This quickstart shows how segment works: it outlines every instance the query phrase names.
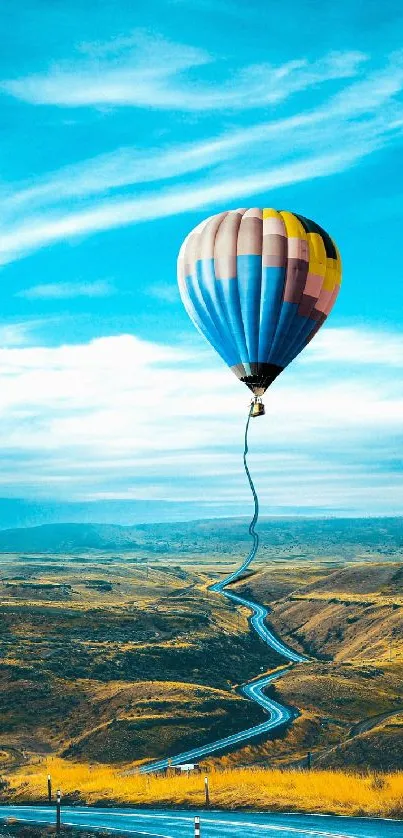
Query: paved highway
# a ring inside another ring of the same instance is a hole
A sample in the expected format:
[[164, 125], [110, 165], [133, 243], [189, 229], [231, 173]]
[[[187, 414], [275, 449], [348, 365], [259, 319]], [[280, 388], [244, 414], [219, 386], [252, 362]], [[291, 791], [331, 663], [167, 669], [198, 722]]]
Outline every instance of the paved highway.
[[[250, 682], [241, 688], [244, 695], [258, 704], [269, 714], [269, 718], [260, 724], [202, 746], [197, 747], [178, 754], [170, 758], [164, 758], [142, 766], [140, 773], [151, 773], [165, 769], [170, 765], [177, 765], [183, 763], [195, 762], [214, 753], [225, 751], [261, 735], [291, 720], [297, 716], [297, 711], [284, 706], [265, 695], [262, 691], [273, 682], [290, 670], [288, 666]], [[268, 609], [261, 605], [222, 589], [222, 582], [211, 589], [252, 611], [251, 624], [262, 640], [290, 662], [299, 663], [307, 661], [304, 656], [300, 655], [274, 636], [265, 624], [265, 619], [268, 614]]]
[[288, 668], [284, 668], [248, 684], [242, 687], [242, 691], [249, 698], [255, 701], [267, 711], [270, 717], [260, 724], [202, 746], [180, 753], [170, 758], [164, 758], [142, 766], [140, 770], [141, 773], [152, 773], [165, 769], [170, 765], [178, 765], [184, 763], [196, 762], [202, 758], [217, 752], [221, 752], [265, 733], [295, 717], [296, 711], [285, 707], [264, 695], [262, 690], [272, 682], [281, 677]]
[[[201, 817], [201, 838], [281, 838], [403, 838], [403, 821], [395, 821], [312, 815], [256, 813], [239, 813], [215, 811], [185, 810], [174, 811], [131, 809], [104, 809], [80, 807], [64, 807], [62, 811], [62, 822], [67, 825], [95, 828], [141, 837], [160, 838], [193, 838], [194, 832], [193, 828], [195, 814]], [[55, 822], [55, 808], [35, 806], [0, 806], [0, 819], [11, 817], [28, 822], [47, 824]]]
[[[264, 622], [269, 612], [267, 608], [251, 600], [248, 600], [225, 590], [219, 589], [222, 594], [229, 599], [251, 610], [252, 614], [250, 621], [251, 625], [264, 642], [268, 643], [267, 644], [290, 662], [299, 663], [307, 662], [308, 658], [294, 651], [286, 644], [277, 638], [268, 628]], [[215, 591], [215, 585], [211, 588]]]

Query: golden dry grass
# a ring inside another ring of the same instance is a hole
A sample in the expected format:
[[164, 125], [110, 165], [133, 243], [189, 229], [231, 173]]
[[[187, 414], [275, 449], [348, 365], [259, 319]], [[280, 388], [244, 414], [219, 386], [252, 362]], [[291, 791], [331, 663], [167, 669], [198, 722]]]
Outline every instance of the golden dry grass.
[[[403, 817], [403, 772], [388, 774], [363, 774], [312, 770], [311, 772], [245, 768], [222, 771], [211, 771], [209, 777], [212, 806], [223, 808], [249, 808], [342, 814], [354, 816]], [[53, 757], [38, 765], [29, 766], [11, 775], [9, 794], [14, 802], [26, 802], [46, 800], [46, 777], [51, 773], [54, 788], [60, 787], [64, 796], [79, 793], [81, 800], [91, 804], [106, 802], [126, 805], [159, 806], [202, 806], [204, 799], [204, 775], [176, 776], [127, 774], [128, 767], [113, 768], [70, 762]]]

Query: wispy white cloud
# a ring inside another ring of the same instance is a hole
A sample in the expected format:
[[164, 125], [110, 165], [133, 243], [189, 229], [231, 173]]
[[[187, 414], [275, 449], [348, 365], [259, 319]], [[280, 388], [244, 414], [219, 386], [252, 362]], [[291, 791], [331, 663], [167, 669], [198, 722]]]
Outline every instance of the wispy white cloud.
[[49, 326], [55, 325], [59, 319], [53, 317], [42, 317], [29, 319], [15, 320], [14, 322], [6, 321], [0, 322], [0, 345], [1, 349], [7, 349], [11, 347], [20, 347], [31, 346], [35, 343], [40, 342], [38, 336], [46, 331]]
[[[0, 487], [56, 498], [164, 498], [203, 501], [206, 491], [220, 503], [239, 503], [248, 498], [241, 462], [242, 433], [250, 394], [195, 334], [197, 353], [189, 357], [188, 349], [145, 342], [127, 334], [74, 345], [9, 347], [0, 351]], [[299, 361], [283, 374], [265, 396], [268, 420], [260, 420], [251, 427], [251, 462], [259, 486], [263, 508], [280, 509], [300, 503], [303, 509], [319, 505], [332, 511], [349, 508], [361, 512], [392, 510], [403, 496], [403, 488], [390, 462], [401, 428], [403, 387], [380, 350], [394, 335], [378, 333], [378, 356], [384, 359], [379, 375], [367, 366], [353, 373], [340, 344], [340, 330], [327, 328], [328, 345], [332, 345], [332, 366], [339, 360], [339, 374], [331, 374], [328, 360], [317, 358], [314, 370]], [[349, 330], [354, 362], [356, 348], [369, 338], [367, 331]], [[386, 487], [395, 486], [393, 495]]]
[[0, 346], [5, 347], [25, 345], [31, 336], [31, 331], [30, 324], [26, 323], [6, 323], [0, 325]]
[[401, 130], [403, 117], [401, 107], [390, 109], [389, 104], [403, 88], [403, 64], [401, 55], [393, 56], [386, 68], [374, 71], [364, 80], [351, 83], [339, 93], [330, 97], [325, 103], [312, 110], [301, 111], [285, 118], [249, 123], [247, 127], [232, 130], [202, 141], [169, 147], [145, 150], [137, 147], [125, 147], [65, 167], [49, 176], [8, 190], [3, 186], [3, 209], [8, 213], [24, 206], [55, 204], [64, 199], [86, 197], [129, 186], [151, 183], [199, 172], [244, 154], [254, 148], [255, 152], [266, 142], [270, 141], [270, 156], [272, 160], [281, 155], [283, 159], [289, 155], [291, 142], [293, 153], [301, 148], [324, 146], [332, 137], [335, 144], [335, 127], [338, 126], [337, 143], [362, 137], [371, 139]]
[[370, 151], [367, 143], [330, 154], [311, 156], [303, 160], [250, 174], [220, 180], [216, 178], [212, 182], [165, 190], [158, 193], [150, 193], [138, 198], [125, 198], [100, 202], [93, 208], [61, 215], [54, 212], [46, 216], [37, 216], [3, 230], [0, 243], [0, 261], [4, 264], [23, 254], [44, 246], [75, 237], [145, 221], [210, 207], [217, 203], [234, 200], [286, 185], [329, 175], [342, 170]]
[[93, 298], [111, 296], [116, 290], [113, 284], [108, 280], [97, 280], [92, 282], [67, 282], [39, 284], [17, 292], [16, 296], [23, 297], [27, 299], [71, 299], [79, 297], [86, 297]]
[[[246, 66], [237, 71], [231, 65], [226, 69], [226, 62], [222, 59], [218, 61], [204, 51], [135, 32], [131, 37], [114, 44], [95, 48], [86, 47], [87, 57], [78, 58], [71, 64], [63, 64], [51, 67], [47, 73], [3, 81], [0, 89], [29, 103], [69, 107], [96, 106], [125, 106], [182, 111], [209, 111], [219, 109], [249, 109], [277, 103], [298, 92], [327, 81], [346, 78], [356, 75], [367, 56], [355, 51], [333, 52], [310, 63], [304, 58], [293, 60], [279, 66], [263, 63]], [[203, 69], [214, 65], [214, 84], [203, 80]]]
[[[297, 112], [286, 118], [252, 123], [201, 142], [145, 151], [127, 147], [60, 170], [39, 181], [3, 189], [0, 260], [5, 263], [38, 248], [68, 239], [134, 223], [205, 208], [213, 211], [224, 203], [250, 199], [263, 191], [346, 170], [386, 144], [398, 141], [403, 133], [403, 110], [396, 97], [403, 90], [403, 64], [401, 56], [394, 56], [385, 67], [369, 71], [365, 80], [355, 79], [312, 111]], [[150, 187], [156, 181], [161, 182], [157, 192]]]
[[209, 169], [237, 154], [247, 142], [244, 131], [208, 140], [176, 146], [172, 148], [153, 148], [146, 150], [135, 147], [125, 147], [84, 160], [77, 164], [64, 167], [48, 176], [25, 184], [13, 185], [8, 188], [4, 185], [2, 198], [5, 212], [10, 216], [26, 207], [44, 206], [57, 204], [66, 199], [79, 199], [114, 191], [126, 187], [163, 181]]

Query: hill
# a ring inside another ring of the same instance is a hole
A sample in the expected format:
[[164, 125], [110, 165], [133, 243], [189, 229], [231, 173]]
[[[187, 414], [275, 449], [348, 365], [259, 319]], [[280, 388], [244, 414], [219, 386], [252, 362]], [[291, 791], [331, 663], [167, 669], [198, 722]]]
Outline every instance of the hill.
[[[36, 527], [0, 530], [0, 552], [35, 554], [41, 553], [58, 554], [72, 554], [89, 551], [136, 553], [140, 558], [177, 557], [194, 562], [196, 556], [200, 560], [219, 555], [221, 560], [244, 554], [249, 543], [247, 520], [234, 518], [195, 521], [180, 523], [163, 523], [129, 526], [89, 523], [46, 524]], [[297, 561], [311, 560], [321, 557], [327, 561], [379, 559], [385, 560], [403, 558], [403, 517], [391, 518], [323, 519], [292, 519], [262, 518], [258, 524], [261, 540], [260, 559], [293, 559]]]
[[208, 576], [161, 563], [147, 569], [134, 563], [99, 565], [94, 557], [89, 564], [60, 560], [56, 566], [34, 557], [27, 565], [26, 559], [2, 560], [0, 587], [0, 764], [6, 767], [53, 752], [95, 762], [131, 762], [167, 754], [213, 740], [264, 720], [263, 711], [233, 691], [236, 684], [254, 677], [259, 670], [277, 666], [282, 660], [250, 631], [244, 614], [239, 616], [233, 604], [205, 591]]
[[[284, 702], [300, 708], [301, 714], [285, 738], [291, 748], [283, 755], [288, 759], [309, 750], [313, 752], [314, 763], [321, 766], [342, 767], [349, 765], [360, 767], [398, 769], [401, 764], [403, 738], [401, 685], [403, 676], [403, 564], [351, 564], [331, 571], [322, 566], [310, 567], [309, 573], [299, 567], [290, 566], [280, 574], [263, 567], [235, 587], [243, 593], [271, 606], [270, 621], [275, 630], [294, 647], [315, 658], [308, 666], [295, 668], [277, 683], [277, 690]], [[270, 745], [260, 752], [266, 756], [274, 754], [274, 747]]]

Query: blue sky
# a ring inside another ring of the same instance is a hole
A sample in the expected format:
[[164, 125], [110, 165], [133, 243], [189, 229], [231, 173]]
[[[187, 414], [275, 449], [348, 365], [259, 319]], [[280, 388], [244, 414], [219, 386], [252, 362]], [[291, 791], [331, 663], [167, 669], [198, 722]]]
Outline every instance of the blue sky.
[[403, 13], [400, 2], [290, 2], [285, 12], [278, 3], [199, 0], [97, 3], [22, 1], [18, 5], [3, 4], [0, 58], [1, 158], [0, 496], [45, 508], [59, 504], [66, 521], [66, 504], [92, 503], [98, 520], [109, 507], [118, 520], [240, 513], [250, 503], [241, 466], [241, 444], [248, 393], [197, 333], [182, 308], [176, 285], [176, 255], [186, 233], [207, 215], [234, 206], [272, 206], [299, 212], [318, 221], [337, 240], [344, 263], [344, 285], [333, 314], [319, 336], [266, 394], [267, 418], [252, 426], [251, 459], [265, 512], [277, 514], [394, 514], [402, 509], [401, 464], [403, 389], [401, 233], [403, 106]]

